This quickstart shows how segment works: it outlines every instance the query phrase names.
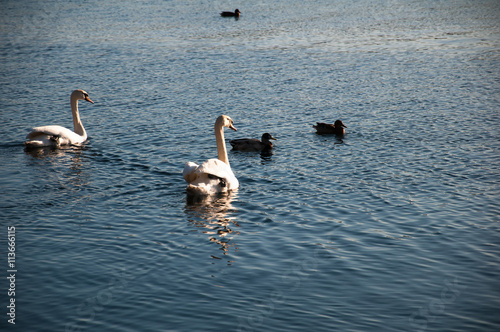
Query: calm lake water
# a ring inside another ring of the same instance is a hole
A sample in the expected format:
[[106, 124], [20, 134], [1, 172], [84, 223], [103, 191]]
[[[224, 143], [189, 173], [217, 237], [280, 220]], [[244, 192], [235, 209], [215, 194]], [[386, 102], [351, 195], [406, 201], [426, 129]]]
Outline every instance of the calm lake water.
[[[500, 331], [500, 226], [499, 209], [500, 157], [500, 1], [361, 0], [277, 1], [20, 1], [0, 2], [0, 182], [3, 196], [0, 201], [1, 331]], [[212, 124], [220, 114], [230, 115], [239, 131], [226, 131], [226, 140], [247, 137], [257, 138], [267, 131], [278, 139], [272, 154], [229, 152], [231, 166], [241, 186], [233, 195], [203, 199], [187, 197], [182, 172], [185, 161], [200, 162], [217, 156]], [[57, 124], [72, 128], [69, 96], [73, 89], [85, 89], [96, 104], [80, 102], [80, 115], [90, 138], [83, 147], [25, 151], [22, 141], [32, 126]], [[317, 135], [312, 127], [317, 121], [332, 123], [339, 118], [348, 126], [345, 138]], [[7, 227], [15, 226], [15, 295], [9, 295]], [[240, 8], [241, 19], [219, 17], [218, 12]], [[15, 298], [15, 325], [8, 322], [8, 304]]]

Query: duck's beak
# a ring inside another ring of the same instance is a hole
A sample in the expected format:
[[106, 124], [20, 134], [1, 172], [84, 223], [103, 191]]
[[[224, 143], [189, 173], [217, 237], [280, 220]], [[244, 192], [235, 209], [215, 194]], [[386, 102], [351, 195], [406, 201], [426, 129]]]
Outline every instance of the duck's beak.
[[94, 102], [87, 96], [86, 95], [85, 100], [93, 104]]
[[270, 139], [274, 140], [278, 140], [272, 136], [271, 135]]
[[229, 128], [235, 131], [237, 131], [237, 129], [231, 124], [230, 123]]
[[343, 123], [342, 122], [342, 127], [347, 128]]

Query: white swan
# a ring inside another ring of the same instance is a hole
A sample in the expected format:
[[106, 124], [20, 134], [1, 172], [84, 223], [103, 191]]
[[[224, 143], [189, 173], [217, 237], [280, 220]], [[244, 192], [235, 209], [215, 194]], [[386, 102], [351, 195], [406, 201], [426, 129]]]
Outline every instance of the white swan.
[[64, 145], [81, 144], [87, 139], [87, 134], [80, 119], [78, 108], [78, 100], [85, 100], [93, 104], [95, 102], [91, 101], [86, 91], [80, 90], [74, 90], [71, 95], [71, 105], [74, 127], [74, 132], [69, 129], [56, 125], [45, 126], [33, 128], [31, 132], [27, 135], [25, 145], [29, 147], [40, 147], [51, 146], [56, 147]]
[[227, 127], [237, 131], [233, 124], [233, 120], [229, 117], [225, 115], [221, 115], [216, 121], [214, 126], [218, 153], [218, 159], [210, 159], [199, 165], [193, 162], [186, 163], [183, 172], [183, 176], [188, 184], [187, 190], [191, 193], [204, 194], [224, 193], [239, 188], [239, 182], [232, 172], [228, 159], [224, 137], [223, 127]]

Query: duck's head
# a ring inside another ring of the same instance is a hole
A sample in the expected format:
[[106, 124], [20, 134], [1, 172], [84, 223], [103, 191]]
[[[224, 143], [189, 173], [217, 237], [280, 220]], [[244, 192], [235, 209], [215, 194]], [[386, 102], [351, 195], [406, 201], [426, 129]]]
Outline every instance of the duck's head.
[[269, 140], [278, 140], [272, 136], [272, 135], [268, 133], [264, 133], [261, 138], [262, 143], [263, 142], [267, 142], [265, 141], [269, 142]]
[[240, 13], [239, 9], [236, 9], [235, 12], [235, 14], [239, 16], [241, 12]]
[[340, 127], [347, 128], [343, 123], [341, 120], [336, 120], [334, 124], [335, 127], [338, 128], [342, 128]]

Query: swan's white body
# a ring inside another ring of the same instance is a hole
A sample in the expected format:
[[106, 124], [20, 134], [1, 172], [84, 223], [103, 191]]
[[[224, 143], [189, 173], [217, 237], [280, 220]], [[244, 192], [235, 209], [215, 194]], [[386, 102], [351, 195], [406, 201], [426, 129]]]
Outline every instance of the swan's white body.
[[27, 135], [25, 144], [29, 147], [42, 147], [51, 146], [56, 147], [64, 145], [77, 145], [83, 143], [87, 138], [87, 134], [80, 119], [78, 108], [78, 100], [84, 100], [93, 103], [86, 92], [82, 90], [74, 90], [71, 95], [71, 105], [74, 127], [74, 132], [61, 126], [55, 125], [36, 127]]
[[191, 193], [200, 194], [209, 194], [229, 192], [239, 187], [239, 182], [231, 169], [228, 159], [223, 129], [225, 126], [236, 131], [233, 125], [233, 120], [227, 116], [221, 115], [216, 121], [214, 126], [218, 153], [218, 159], [210, 159], [199, 165], [193, 162], [186, 163], [183, 172], [183, 176], [188, 184], [187, 190]]

